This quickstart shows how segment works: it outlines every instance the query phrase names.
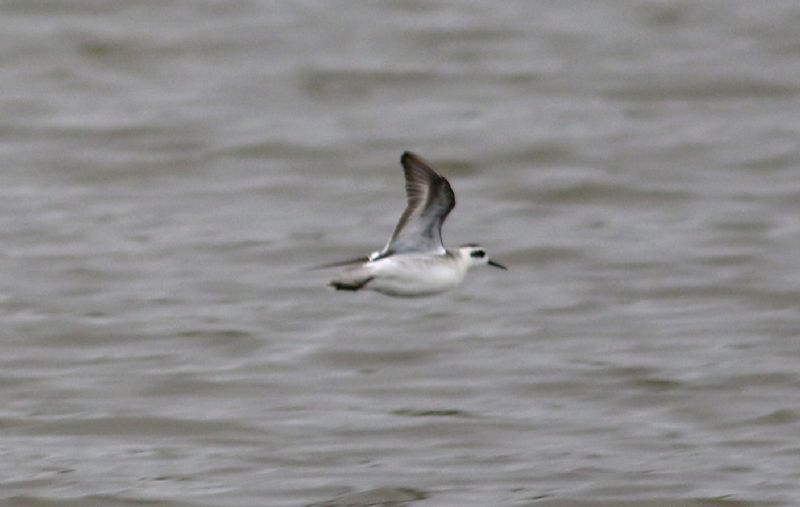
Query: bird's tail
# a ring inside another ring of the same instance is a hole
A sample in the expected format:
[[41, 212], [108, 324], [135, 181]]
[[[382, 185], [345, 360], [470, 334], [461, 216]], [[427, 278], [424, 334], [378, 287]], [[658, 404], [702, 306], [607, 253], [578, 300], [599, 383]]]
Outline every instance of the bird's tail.
[[366, 278], [355, 280], [332, 280], [329, 284], [329, 286], [333, 287], [337, 290], [356, 291], [360, 290], [366, 286], [366, 285], [375, 278], [371, 276]]
[[328, 284], [338, 290], [356, 291], [365, 287], [375, 277], [370, 265], [361, 265], [341, 270], [336, 277]]

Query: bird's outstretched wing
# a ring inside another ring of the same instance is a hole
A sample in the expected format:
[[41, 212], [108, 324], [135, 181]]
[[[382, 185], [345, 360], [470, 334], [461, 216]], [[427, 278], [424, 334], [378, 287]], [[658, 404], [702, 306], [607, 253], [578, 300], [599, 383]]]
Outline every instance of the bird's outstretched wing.
[[446, 218], [455, 205], [455, 195], [448, 181], [443, 177], [435, 172], [425, 160], [411, 152], [404, 152], [401, 158], [405, 176], [407, 200], [407, 206], [400, 218], [391, 237], [384, 248], [373, 260], [394, 254], [412, 252], [445, 254], [445, 249], [442, 242], [441, 229]]
[[371, 259], [365, 255], [361, 257], [346, 260], [333, 262], [320, 265], [313, 266], [307, 269], [315, 270], [326, 269], [337, 267], [348, 266], [355, 266], [367, 262]]

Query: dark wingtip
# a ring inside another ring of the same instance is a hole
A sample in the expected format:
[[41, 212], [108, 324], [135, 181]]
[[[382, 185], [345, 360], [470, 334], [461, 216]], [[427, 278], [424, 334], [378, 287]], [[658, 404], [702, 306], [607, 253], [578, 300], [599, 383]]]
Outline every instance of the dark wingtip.
[[431, 167], [430, 163], [427, 160], [415, 153], [407, 150], [402, 153], [401, 159], [401, 164], [405, 166], [408, 164], [415, 164], [427, 167], [429, 170]]
[[400, 162], [404, 166], [410, 162], [419, 161], [423, 160], [419, 156], [414, 153], [410, 151], [406, 150], [401, 156]]
[[415, 173], [423, 173], [430, 179], [437, 179], [444, 180], [446, 183], [447, 180], [435, 171], [427, 160], [420, 156], [410, 151], [405, 151], [401, 157], [401, 164], [407, 172], [411, 171]]
[[349, 265], [354, 264], [364, 263], [370, 261], [369, 257], [360, 257], [356, 258], [319, 265], [309, 267], [308, 269], [313, 270], [330, 269], [328, 268], [340, 267]]

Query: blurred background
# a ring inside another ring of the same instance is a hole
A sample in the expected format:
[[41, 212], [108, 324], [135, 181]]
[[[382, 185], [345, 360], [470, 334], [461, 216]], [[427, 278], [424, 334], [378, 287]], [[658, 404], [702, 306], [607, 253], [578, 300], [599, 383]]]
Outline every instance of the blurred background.
[[[12, 506], [318, 506], [733, 507], [796, 506], [800, 500], [800, 312], [800, 38], [800, 5], [795, 1], [492, 1], [0, 0], [0, 504]], [[422, 300], [394, 299], [370, 293], [336, 293], [325, 286], [332, 273], [307, 268], [381, 248], [405, 204], [399, 157], [404, 149], [418, 152], [450, 179], [459, 201], [443, 232], [448, 245], [479, 241], [511, 271], [478, 269], [454, 292]]]

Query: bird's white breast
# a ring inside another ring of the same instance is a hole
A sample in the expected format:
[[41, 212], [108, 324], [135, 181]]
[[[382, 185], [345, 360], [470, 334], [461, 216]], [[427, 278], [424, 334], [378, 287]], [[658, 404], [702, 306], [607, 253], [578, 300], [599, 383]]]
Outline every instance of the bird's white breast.
[[369, 264], [370, 271], [374, 279], [368, 283], [367, 288], [378, 292], [395, 296], [420, 296], [433, 294], [446, 291], [456, 286], [463, 280], [466, 270], [466, 265], [453, 257], [445, 255], [438, 256], [407, 254], [401, 254], [382, 259]]

